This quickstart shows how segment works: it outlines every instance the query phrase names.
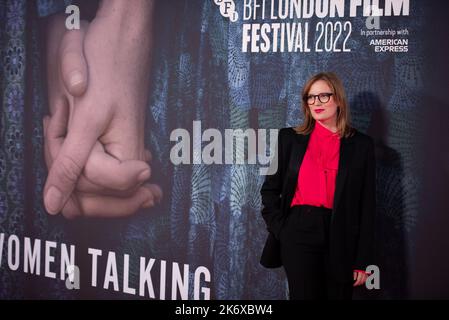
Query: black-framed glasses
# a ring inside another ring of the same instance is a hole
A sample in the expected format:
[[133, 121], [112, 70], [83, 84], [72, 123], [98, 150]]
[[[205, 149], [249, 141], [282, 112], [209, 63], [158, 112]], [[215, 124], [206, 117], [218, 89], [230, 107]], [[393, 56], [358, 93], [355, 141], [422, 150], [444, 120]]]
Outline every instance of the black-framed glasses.
[[305, 96], [305, 100], [307, 103], [307, 104], [311, 105], [315, 104], [317, 96], [318, 98], [318, 100], [322, 103], [327, 103], [330, 99], [330, 97], [334, 94], [332, 93], [319, 93], [321, 94], [313, 95], [309, 95]]

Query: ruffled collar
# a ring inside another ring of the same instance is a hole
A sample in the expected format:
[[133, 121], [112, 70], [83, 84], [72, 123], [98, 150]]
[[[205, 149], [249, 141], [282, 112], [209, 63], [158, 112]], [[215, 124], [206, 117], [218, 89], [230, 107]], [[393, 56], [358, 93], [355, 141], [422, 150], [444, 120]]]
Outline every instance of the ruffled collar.
[[322, 124], [316, 121], [315, 122], [313, 132], [320, 137], [327, 138], [339, 138], [338, 132], [335, 132], [335, 133], [330, 130], [322, 125]]

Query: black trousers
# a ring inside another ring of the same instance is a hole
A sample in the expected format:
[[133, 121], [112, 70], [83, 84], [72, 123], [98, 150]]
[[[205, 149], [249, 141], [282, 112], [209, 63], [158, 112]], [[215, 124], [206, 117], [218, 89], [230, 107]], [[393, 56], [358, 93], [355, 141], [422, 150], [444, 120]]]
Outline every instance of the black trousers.
[[289, 295], [291, 300], [313, 300], [317, 299], [342, 300], [348, 300], [352, 299], [352, 288], [353, 283], [345, 283], [334, 280], [330, 272], [331, 267], [329, 260], [329, 230], [331, 213], [331, 209], [306, 205], [292, 206], [280, 233], [281, 253], [282, 262], [287, 276], [289, 288]]

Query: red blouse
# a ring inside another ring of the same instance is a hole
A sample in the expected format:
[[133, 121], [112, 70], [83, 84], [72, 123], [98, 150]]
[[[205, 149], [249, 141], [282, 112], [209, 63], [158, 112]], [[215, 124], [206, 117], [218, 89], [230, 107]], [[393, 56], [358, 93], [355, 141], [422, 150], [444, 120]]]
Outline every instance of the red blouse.
[[335, 185], [338, 168], [339, 159], [340, 139], [338, 133], [334, 133], [318, 122], [316, 122], [313, 130], [299, 171], [297, 184], [295, 194], [292, 201], [291, 206], [298, 205], [310, 205], [319, 207], [323, 206], [332, 209], [335, 189]]

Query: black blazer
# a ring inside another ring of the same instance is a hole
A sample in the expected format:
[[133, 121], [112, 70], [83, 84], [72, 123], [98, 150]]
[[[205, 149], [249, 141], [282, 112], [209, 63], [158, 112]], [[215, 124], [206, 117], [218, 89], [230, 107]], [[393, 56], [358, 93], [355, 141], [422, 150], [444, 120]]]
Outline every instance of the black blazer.
[[[341, 138], [339, 164], [336, 182], [330, 229], [330, 259], [335, 278], [346, 282], [352, 280], [352, 270], [357, 269], [365, 270], [368, 265], [372, 264], [375, 208], [376, 203], [375, 152], [372, 138], [354, 129], [354, 134], [348, 138]], [[297, 134], [293, 128], [284, 128], [279, 131], [276, 152], [278, 168], [274, 175], [267, 175], [261, 189], [262, 205], [262, 215], [266, 223], [269, 234], [262, 253], [261, 264], [268, 268], [281, 267], [279, 236], [282, 231], [283, 223], [288, 213], [296, 188], [299, 169], [305, 154], [310, 135]]]

